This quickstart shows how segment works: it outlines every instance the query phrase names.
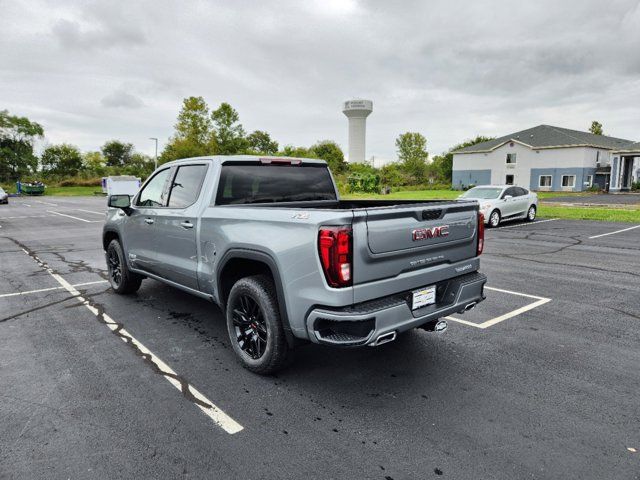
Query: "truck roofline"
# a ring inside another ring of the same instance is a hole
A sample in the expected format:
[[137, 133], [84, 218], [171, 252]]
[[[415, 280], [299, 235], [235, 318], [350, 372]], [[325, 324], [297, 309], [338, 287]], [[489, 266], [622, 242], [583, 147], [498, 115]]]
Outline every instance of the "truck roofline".
[[263, 159], [295, 160], [300, 162], [303, 164], [326, 164], [325, 160], [309, 158], [291, 157], [282, 157], [270, 155], [215, 155], [209, 156], [192, 157], [176, 160], [162, 164], [162, 166], [169, 166], [178, 165], [184, 163], [189, 163], [195, 161], [207, 161], [216, 164], [222, 164], [252, 161], [259, 161]]

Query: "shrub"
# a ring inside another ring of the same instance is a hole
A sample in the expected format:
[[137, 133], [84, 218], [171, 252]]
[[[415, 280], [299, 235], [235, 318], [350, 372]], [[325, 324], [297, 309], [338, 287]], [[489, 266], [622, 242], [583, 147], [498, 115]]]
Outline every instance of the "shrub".
[[348, 191], [351, 193], [357, 192], [372, 193], [378, 193], [380, 189], [380, 178], [377, 174], [369, 173], [363, 173], [359, 174], [350, 175], [347, 180], [348, 184]]
[[636, 191], [640, 190], [640, 181], [635, 181], [637, 182], [633, 182], [631, 188], [632, 190]]

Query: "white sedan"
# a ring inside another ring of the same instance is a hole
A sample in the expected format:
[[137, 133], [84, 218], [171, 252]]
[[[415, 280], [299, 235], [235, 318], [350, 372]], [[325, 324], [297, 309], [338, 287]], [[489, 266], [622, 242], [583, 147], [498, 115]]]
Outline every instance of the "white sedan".
[[496, 227], [503, 221], [508, 220], [525, 219], [529, 221], [535, 220], [537, 212], [538, 200], [537, 194], [521, 187], [513, 186], [497, 186], [490, 185], [486, 186], [477, 186], [470, 189], [459, 197], [468, 200], [477, 200], [480, 206], [480, 210], [483, 214], [485, 219], [485, 223], [492, 227]]

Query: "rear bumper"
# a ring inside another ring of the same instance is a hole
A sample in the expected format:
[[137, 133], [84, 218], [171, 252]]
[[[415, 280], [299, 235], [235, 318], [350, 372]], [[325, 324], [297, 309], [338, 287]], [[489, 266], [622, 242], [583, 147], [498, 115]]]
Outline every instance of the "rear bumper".
[[411, 311], [411, 290], [344, 308], [337, 309], [320, 307], [312, 310], [307, 317], [306, 322], [309, 338], [316, 343], [340, 346], [360, 346], [374, 344], [381, 335], [406, 331], [445, 316], [462, 311], [468, 306], [484, 300], [483, 288], [487, 277], [477, 271], [436, 283], [436, 303]]

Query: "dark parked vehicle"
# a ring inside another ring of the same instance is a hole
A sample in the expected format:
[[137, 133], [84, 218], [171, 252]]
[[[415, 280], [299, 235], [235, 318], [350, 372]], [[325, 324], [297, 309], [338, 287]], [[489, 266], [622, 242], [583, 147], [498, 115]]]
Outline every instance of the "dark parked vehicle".
[[163, 164], [132, 199], [127, 195], [111, 195], [103, 237], [110, 281], [115, 293], [135, 293], [144, 278], [156, 279], [217, 303], [225, 311], [231, 345], [244, 366], [257, 373], [271, 373], [284, 366], [293, 347], [304, 341], [335, 346], [377, 346], [394, 340], [399, 333], [418, 327], [430, 331], [443, 331], [447, 324], [439, 318], [468, 310], [484, 299], [483, 288], [487, 278], [477, 271], [484, 242], [484, 222], [476, 201], [407, 201], [341, 200], [326, 162], [321, 160], [237, 156], [194, 158]]

